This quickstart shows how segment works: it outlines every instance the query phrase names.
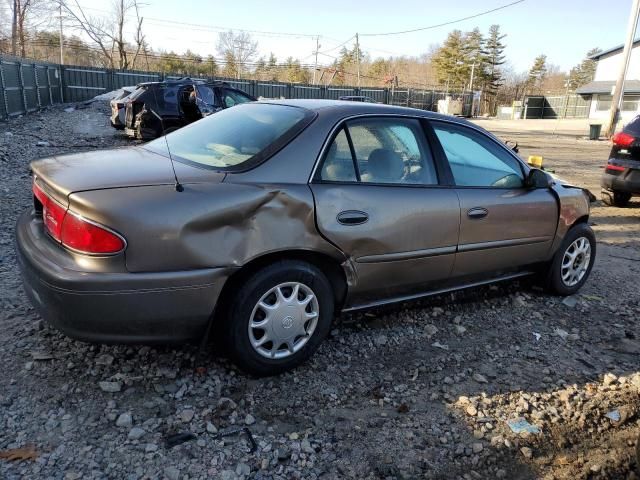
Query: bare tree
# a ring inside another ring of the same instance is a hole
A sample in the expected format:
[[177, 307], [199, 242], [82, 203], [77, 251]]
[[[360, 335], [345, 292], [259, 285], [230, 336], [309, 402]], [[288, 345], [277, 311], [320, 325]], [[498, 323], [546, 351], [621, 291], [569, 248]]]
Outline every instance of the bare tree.
[[8, 0], [9, 10], [12, 18], [11, 37], [11, 53], [14, 55], [26, 56], [26, 50], [28, 31], [33, 29], [37, 29], [50, 23], [51, 18], [50, 14], [54, 4], [52, 0]]
[[220, 56], [224, 58], [227, 63], [234, 65], [235, 75], [239, 79], [245, 68], [246, 64], [256, 57], [258, 50], [258, 42], [254, 41], [250, 34], [246, 32], [236, 33], [230, 29], [229, 31], [220, 33], [217, 46], [217, 51]]
[[[60, 0], [65, 11], [76, 27], [82, 31], [98, 46], [104, 57], [104, 63], [111, 68], [117, 68], [122, 70], [134, 67], [141, 50], [146, 51], [145, 37], [142, 33], [143, 18], [139, 14], [139, 8], [137, 0], [114, 0], [112, 17], [106, 18], [87, 15], [77, 0]], [[136, 32], [134, 37], [135, 51], [130, 51], [130, 44], [125, 37], [125, 27], [131, 15], [131, 11], [135, 12], [136, 24]]]

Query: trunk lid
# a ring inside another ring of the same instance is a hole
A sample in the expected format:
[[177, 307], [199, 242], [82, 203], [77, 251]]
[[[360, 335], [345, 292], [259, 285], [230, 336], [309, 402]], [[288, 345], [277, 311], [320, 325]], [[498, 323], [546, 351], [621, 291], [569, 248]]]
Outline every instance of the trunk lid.
[[[59, 201], [65, 203], [69, 195], [75, 192], [130, 187], [158, 185], [174, 185], [175, 179], [170, 159], [166, 156], [140, 147], [127, 147], [118, 149], [91, 151], [74, 154], [50, 157], [32, 162], [31, 167], [34, 174], [50, 193]], [[174, 162], [176, 173], [181, 183], [218, 182], [224, 178], [224, 174], [204, 170]]]

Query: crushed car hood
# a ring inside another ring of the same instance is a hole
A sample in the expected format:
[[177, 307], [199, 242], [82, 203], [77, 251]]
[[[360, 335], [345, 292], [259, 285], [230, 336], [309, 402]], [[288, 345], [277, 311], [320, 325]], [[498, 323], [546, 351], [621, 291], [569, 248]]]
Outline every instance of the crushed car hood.
[[[34, 174], [58, 197], [66, 197], [75, 192], [115, 188], [175, 184], [175, 179], [171, 161], [168, 157], [139, 147], [129, 147], [116, 149], [92, 151], [46, 158], [32, 162], [31, 167]], [[222, 181], [224, 174], [199, 169], [174, 162], [177, 176], [182, 183], [190, 183], [202, 181]]]

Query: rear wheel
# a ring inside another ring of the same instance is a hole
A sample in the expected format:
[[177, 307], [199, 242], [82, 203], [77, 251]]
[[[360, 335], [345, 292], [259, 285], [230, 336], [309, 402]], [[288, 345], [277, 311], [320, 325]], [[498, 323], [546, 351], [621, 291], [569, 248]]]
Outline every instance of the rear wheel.
[[596, 254], [596, 242], [593, 230], [586, 224], [582, 223], [574, 226], [568, 231], [560, 247], [554, 256], [549, 268], [547, 276], [547, 286], [552, 293], [565, 296], [574, 294], [582, 287], [588, 278], [594, 263]]
[[623, 207], [627, 206], [630, 200], [632, 195], [624, 192], [603, 190], [601, 196], [602, 200], [606, 205], [618, 207]]
[[224, 321], [226, 347], [232, 360], [242, 369], [257, 376], [274, 375], [296, 367], [312, 355], [329, 332], [334, 312], [334, 301], [331, 287], [325, 275], [313, 265], [298, 261], [280, 261], [258, 271], [250, 276], [235, 293], [227, 310]]

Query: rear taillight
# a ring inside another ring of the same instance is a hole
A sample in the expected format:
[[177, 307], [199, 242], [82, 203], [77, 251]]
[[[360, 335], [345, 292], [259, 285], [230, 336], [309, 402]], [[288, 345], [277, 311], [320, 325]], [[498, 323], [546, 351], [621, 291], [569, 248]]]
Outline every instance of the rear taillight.
[[125, 248], [125, 241], [119, 236], [101, 226], [87, 220], [69, 211], [68, 210], [63, 223], [61, 241], [63, 245], [71, 249], [86, 253], [95, 254], [111, 254], [119, 252]]
[[66, 247], [79, 252], [96, 255], [108, 255], [117, 253], [123, 250], [127, 244], [121, 236], [94, 222], [90, 221], [71, 211], [51, 198], [34, 180], [33, 191], [36, 198], [42, 205], [43, 222], [46, 230], [52, 238]]
[[625, 167], [611, 164], [610, 163], [606, 165], [606, 170], [617, 171], [625, 171], [626, 169]]
[[612, 141], [615, 145], [623, 147], [628, 147], [632, 145], [635, 141], [635, 137], [627, 133], [623, 132], [619, 132], [612, 136]]

